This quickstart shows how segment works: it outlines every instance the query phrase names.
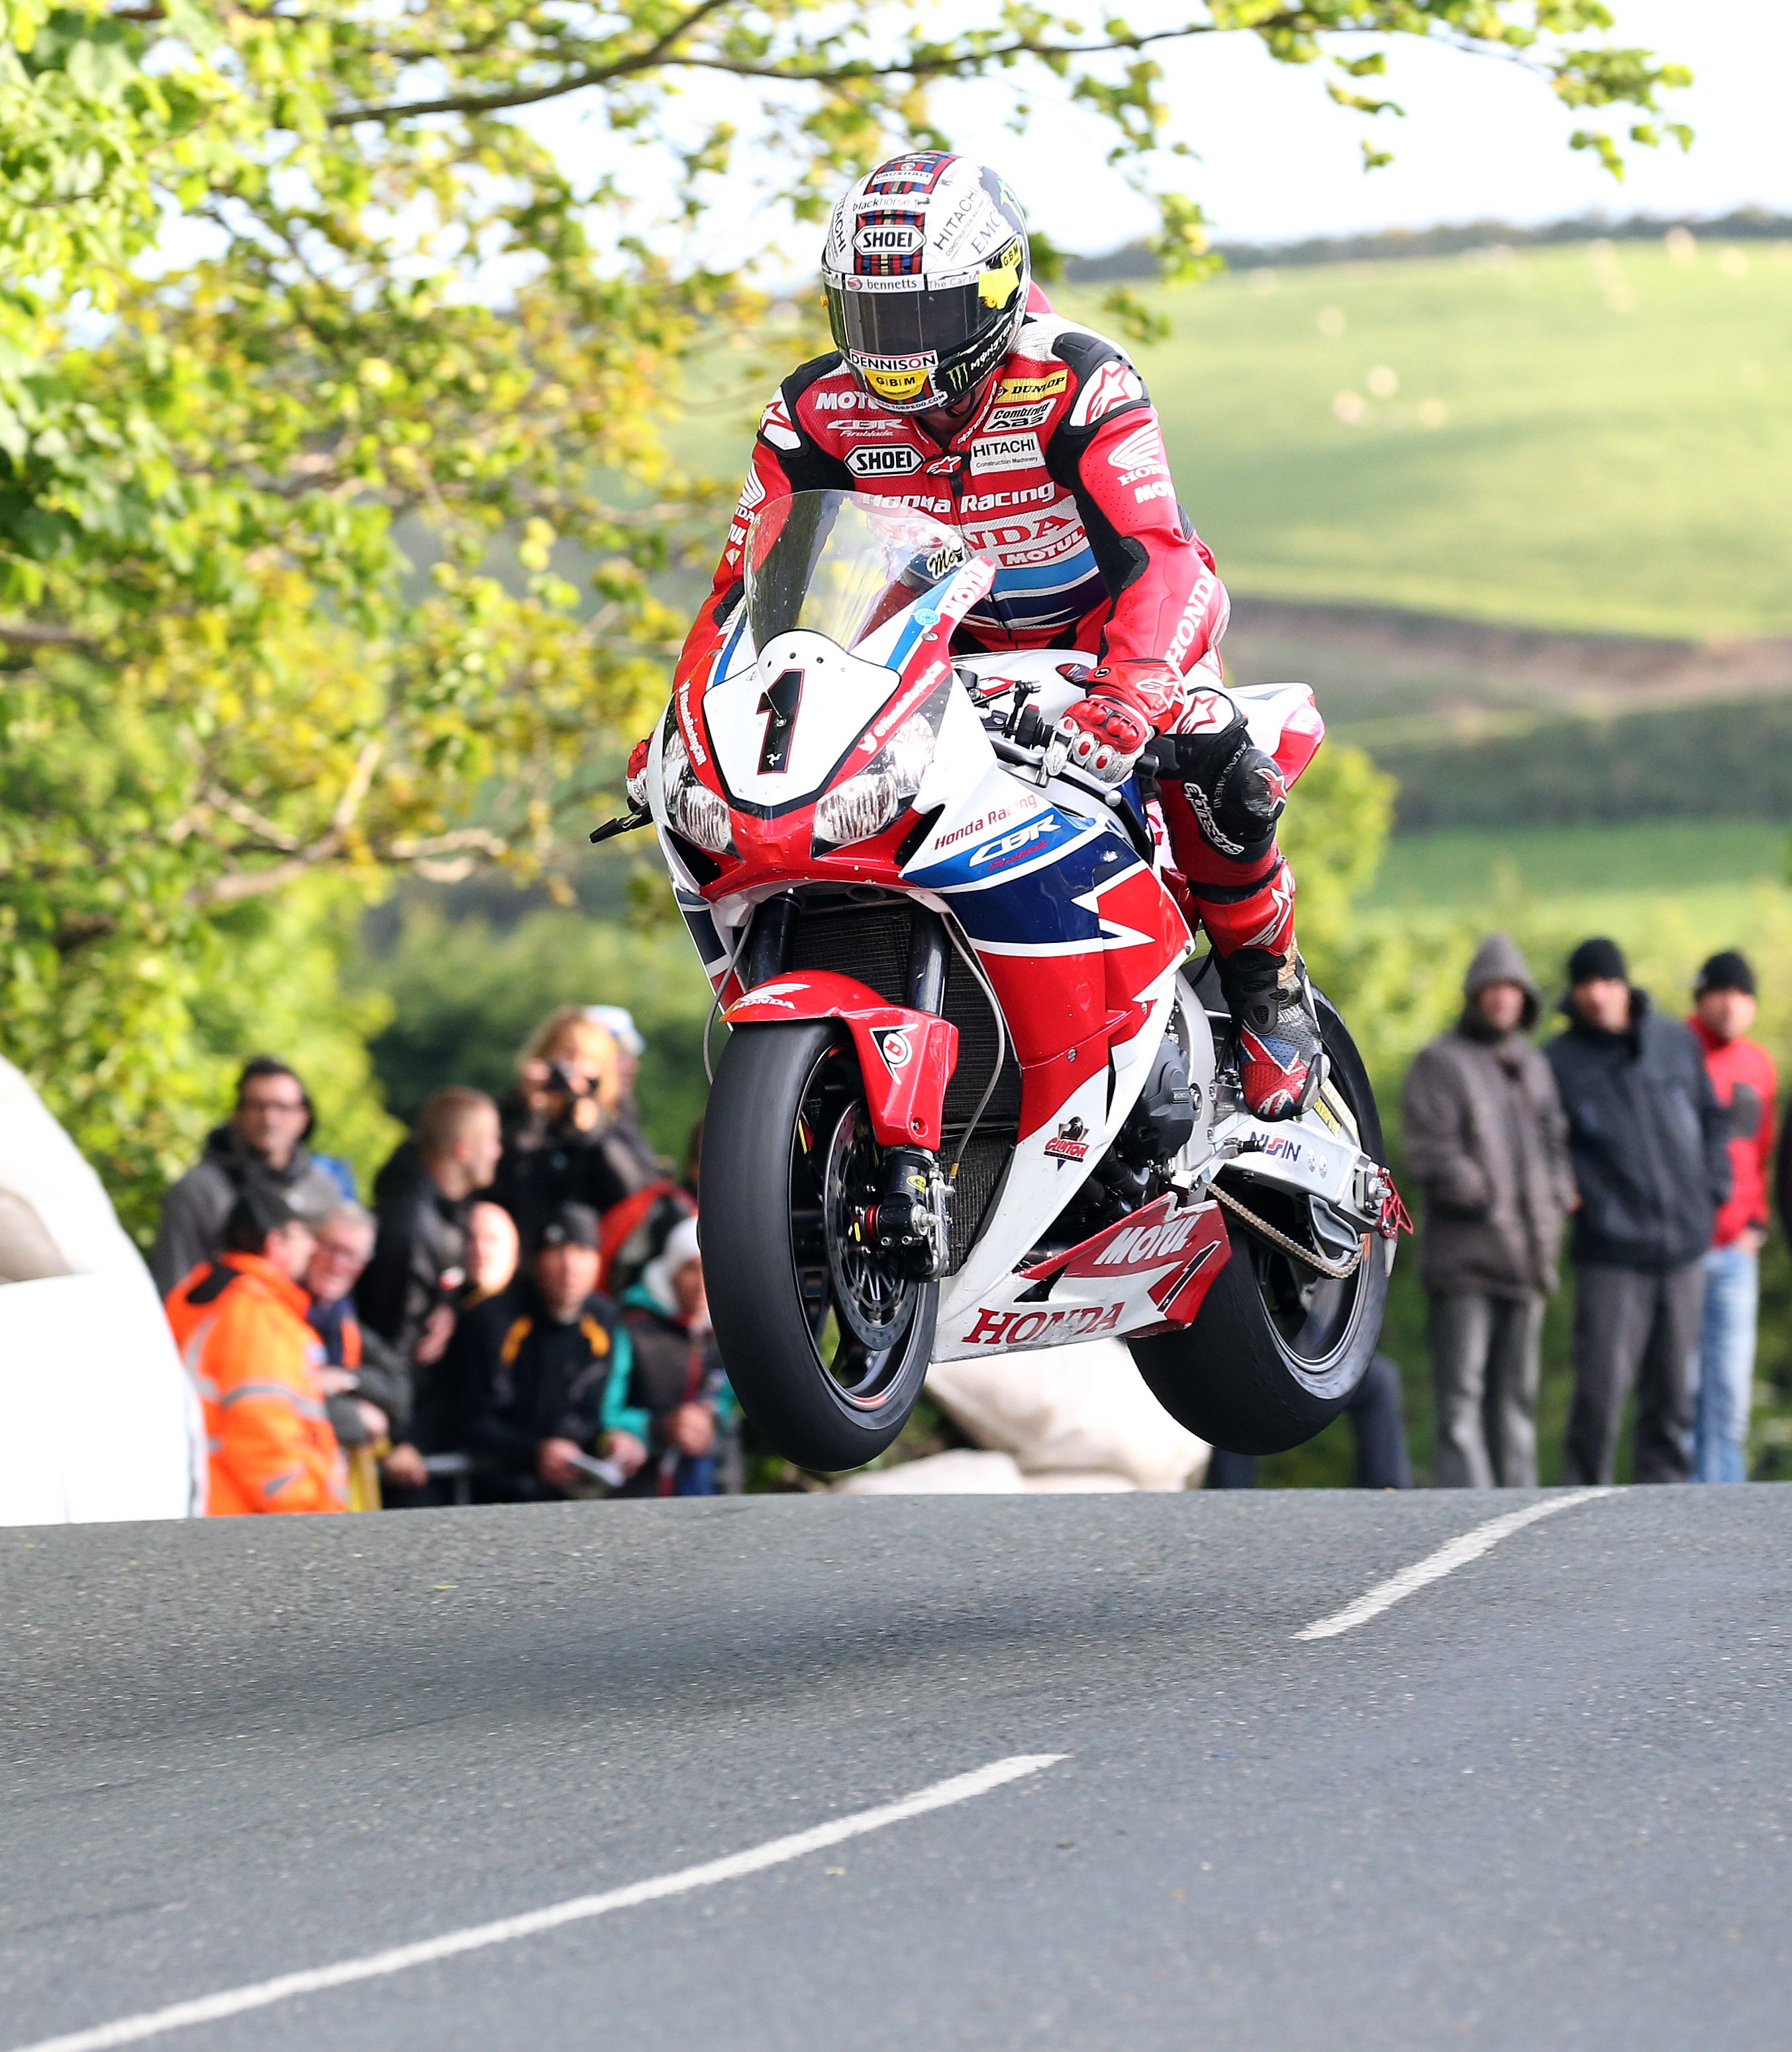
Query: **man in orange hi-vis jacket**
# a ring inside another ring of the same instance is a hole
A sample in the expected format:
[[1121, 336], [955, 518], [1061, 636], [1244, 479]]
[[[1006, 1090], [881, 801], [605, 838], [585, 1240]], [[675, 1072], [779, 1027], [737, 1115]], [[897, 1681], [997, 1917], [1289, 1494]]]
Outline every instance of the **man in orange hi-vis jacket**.
[[347, 1506], [347, 1467], [325, 1412], [320, 1343], [306, 1322], [307, 1295], [300, 1284], [312, 1251], [313, 1235], [278, 1192], [259, 1182], [246, 1184], [225, 1226], [222, 1255], [193, 1270], [165, 1300], [174, 1334], [203, 1400], [210, 1451], [210, 1513], [214, 1515], [340, 1511]]

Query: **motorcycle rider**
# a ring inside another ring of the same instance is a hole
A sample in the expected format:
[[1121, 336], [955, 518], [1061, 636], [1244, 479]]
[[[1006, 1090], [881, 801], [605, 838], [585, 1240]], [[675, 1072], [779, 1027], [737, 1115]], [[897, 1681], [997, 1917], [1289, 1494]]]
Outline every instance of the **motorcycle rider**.
[[[927, 151], [890, 159], [856, 184], [833, 211], [823, 255], [823, 282], [837, 350], [794, 370], [766, 408], [712, 589], [684, 644], [677, 680], [711, 658], [742, 592], [741, 557], [750, 517], [765, 502], [799, 491], [833, 488], [870, 495], [927, 512], [999, 564], [991, 592], [964, 617], [957, 645], [968, 653], [1049, 648], [1080, 652], [1061, 672], [1084, 692], [1058, 723], [1070, 761], [1104, 784], [1123, 782], [1154, 734], [1182, 736], [1177, 773], [1160, 788], [1178, 894], [1214, 942], [1221, 986], [1236, 1025], [1241, 1089], [1257, 1117], [1287, 1118], [1307, 1107], [1323, 1076], [1319, 1028], [1293, 934], [1294, 879], [1276, 843], [1286, 786], [1274, 761], [1251, 744], [1241, 711], [1224, 689], [1218, 647], [1229, 609], [1211, 555], [1177, 503], [1156, 414], [1138, 373], [1117, 344], [1056, 314], [1033, 281], [1021, 207], [998, 173], [959, 155]], [[645, 742], [629, 760], [630, 800], [645, 805]]]

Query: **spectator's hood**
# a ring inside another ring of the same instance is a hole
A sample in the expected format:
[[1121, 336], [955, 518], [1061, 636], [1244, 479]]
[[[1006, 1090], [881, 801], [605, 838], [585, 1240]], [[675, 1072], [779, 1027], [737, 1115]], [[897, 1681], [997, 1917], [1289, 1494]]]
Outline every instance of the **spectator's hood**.
[[1519, 946], [1508, 934], [1496, 932], [1484, 940], [1473, 957], [1465, 977], [1463, 987], [1465, 1002], [1471, 1003], [1480, 991], [1496, 983], [1511, 982], [1517, 985], [1525, 992], [1525, 1007], [1520, 1022], [1521, 1030], [1528, 1033], [1535, 1026], [1541, 1010], [1541, 990]]

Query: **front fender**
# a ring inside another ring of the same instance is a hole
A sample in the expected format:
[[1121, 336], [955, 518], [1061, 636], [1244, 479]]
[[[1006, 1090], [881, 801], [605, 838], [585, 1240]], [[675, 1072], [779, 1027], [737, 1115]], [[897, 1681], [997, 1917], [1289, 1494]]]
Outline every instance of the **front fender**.
[[877, 1142], [885, 1146], [907, 1145], [937, 1152], [941, 1145], [943, 1098], [958, 1056], [958, 1028], [943, 1018], [888, 1002], [864, 984], [837, 973], [806, 969], [778, 977], [747, 993], [723, 1015], [731, 1027], [839, 1018], [853, 1034], [865, 1083], [870, 1122]]

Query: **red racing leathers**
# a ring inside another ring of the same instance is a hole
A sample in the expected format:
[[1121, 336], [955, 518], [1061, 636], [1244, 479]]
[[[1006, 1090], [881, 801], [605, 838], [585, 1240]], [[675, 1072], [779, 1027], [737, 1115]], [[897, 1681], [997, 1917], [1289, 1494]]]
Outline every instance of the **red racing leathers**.
[[1276, 846], [1272, 816], [1266, 836], [1233, 820], [1224, 805], [1223, 775], [1244, 740], [1241, 718], [1223, 689], [1218, 648], [1229, 607], [1212, 556], [1178, 504], [1156, 414], [1138, 373], [1117, 344], [1055, 314], [1035, 288], [1012, 347], [943, 448], [916, 417], [888, 412], [863, 388], [837, 352], [814, 360], [790, 374], [766, 409], [712, 593], [688, 636], [678, 669], [680, 679], [716, 645], [716, 613], [738, 588], [747, 520], [763, 503], [800, 491], [853, 490], [922, 510], [998, 563], [992, 592], [966, 617], [959, 639], [967, 652], [1061, 648], [1092, 655], [1098, 668], [1088, 688], [1134, 708], [1156, 732], [1212, 734], [1221, 790], [1210, 803], [1192, 786], [1166, 782], [1163, 795], [1174, 862], [1222, 957], [1244, 946], [1282, 956], [1292, 950], [1293, 880]]

